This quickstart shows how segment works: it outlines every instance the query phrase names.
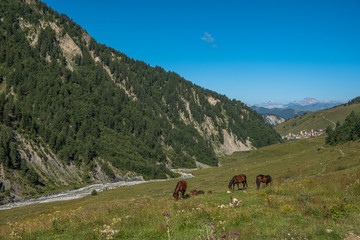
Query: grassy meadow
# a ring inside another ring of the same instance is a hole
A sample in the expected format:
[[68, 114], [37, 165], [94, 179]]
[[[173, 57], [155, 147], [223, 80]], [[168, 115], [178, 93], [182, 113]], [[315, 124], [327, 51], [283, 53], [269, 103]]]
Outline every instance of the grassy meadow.
[[[206, 191], [212, 190], [213, 194], [206, 194], [173, 201], [172, 193], [178, 180], [145, 183], [140, 185], [128, 186], [106, 191], [75, 200], [34, 205], [2, 211], [0, 213], [0, 239], [182, 239], [335, 239], [349, 239], [360, 233], [360, 142], [352, 142], [332, 147], [324, 145], [324, 137], [289, 142], [270, 146], [249, 152], [239, 152], [221, 159], [222, 167], [203, 169], [193, 172], [196, 178], [188, 179], [188, 192], [194, 189]], [[227, 186], [232, 176], [246, 173], [249, 189], [228, 192]], [[274, 179], [271, 187], [262, 187], [256, 191], [255, 178], [259, 174], [270, 174]], [[236, 207], [229, 207], [230, 195], [240, 200], [240, 205]]]

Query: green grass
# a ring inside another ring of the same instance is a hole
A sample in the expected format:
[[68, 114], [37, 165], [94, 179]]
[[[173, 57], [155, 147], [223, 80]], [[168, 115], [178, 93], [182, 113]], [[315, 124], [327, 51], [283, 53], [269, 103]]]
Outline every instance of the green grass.
[[[352, 142], [333, 147], [323, 146], [324, 137], [290, 142], [274, 145], [249, 152], [239, 152], [222, 159], [222, 167], [205, 169], [194, 172], [195, 178], [188, 180], [188, 192], [193, 189], [208, 191], [212, 190], [214, 194], [206, 194], [176, 201], [171, 198], [177, 180], [154, 182], [133, 186], [128, 186], [102, 192], [95, 195], [76, 200], [34, 205], [2, 211], [0, 215], [0, 238], [45, 239], [200, 239], [228, 234], [227, 240], [231, 235], [238, 239], [307, 239], [341, 239], [353, 232], [360, 236], [360, 142]], [[227, 193], [227, 185], [232, 176], [241, 173], [247, 174], [249, 189]], [[266, 188], [262, 186], [260, 190], [256, 191], [255, 178], [259, 174], [270, 174], [273, 178], [273, 185]], [[227, 207], [232, 195], [242, 202], [238, 207]]]
[[274, 127], [275, 130], [281, 135], [285, 135], [289, 133], [298, 133], [302, 130], [310, 131], [312, 129], [316, 130], [321, 129], [325, 130], [327, 126], [333, 126], [338, 120], [341, 124], [349, 114], [353, 111], [360, 114], [360, 104], [353, 104], [348, 106], [343, 106], [343, 105], [328, 109], [320, 111], [309, 113], [299, 117], [296, 117]]

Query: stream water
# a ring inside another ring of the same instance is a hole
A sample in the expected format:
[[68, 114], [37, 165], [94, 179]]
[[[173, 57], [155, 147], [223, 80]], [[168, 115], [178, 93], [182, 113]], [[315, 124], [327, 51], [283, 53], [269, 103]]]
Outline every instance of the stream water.
[[[2, 210], [11, 209], [16, 207], [20, 207], [32, 204], [44, 203], [58, 201], [63, 201], [81, 198], [90, 194], [94, 190], [99, 192], [116, 188], [123, 186], [137, 185], [138, 184], [149, 182], [163, 181], [167, 181], [167, 179], [158, 180], [140, 181], [142, 180], [134, 181], [122, 181], [110, 183], [98, 184], [91, 185], [81, 188], [73, 190], [70, 190], [56, 194], [29, 199], [25, 199], [21, 201], [8, 203], [9, 204], [0, 205], [0, 211]], [[187, 173], [174, 169], [172, 171], [180, 174], [181, 176], [177, 179], [183, 179], [195, 177], [191, 173]]]

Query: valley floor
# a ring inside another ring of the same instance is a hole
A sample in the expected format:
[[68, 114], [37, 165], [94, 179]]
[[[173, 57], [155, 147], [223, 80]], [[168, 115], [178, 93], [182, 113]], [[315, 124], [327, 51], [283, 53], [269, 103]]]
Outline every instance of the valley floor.
[[[203, 169], [193, 172], [196, 178], [188, 179], [188, 192], [194, 189], [214, 192], [175, 201], [171, 197], [177, 181], [151, 182], [134, 186], [126, 186], [102, 192], [97, 195], [69, 201], [39, 204], [1, 211], [0, 218], [0, 239], [7, 239], [205, 239], [351, 239], [356, 239], [360, 234], [360, 142], [352, 142], [332, 147], [324, 146], [324, 137], [306, 139], [274, 145], [249, 152], [238, 152], [221, 160], [222, 167]], [[228, 191], [227, 186], [232, 176], [246, 173], [249, 189]], [[262, 187], [256, 191], [255, 178], [258, 174], [270, 174], [274, 179], [271, 187]], [[238, 198], [241, 203], [236, 207], [229, 207], [230, 196]]]

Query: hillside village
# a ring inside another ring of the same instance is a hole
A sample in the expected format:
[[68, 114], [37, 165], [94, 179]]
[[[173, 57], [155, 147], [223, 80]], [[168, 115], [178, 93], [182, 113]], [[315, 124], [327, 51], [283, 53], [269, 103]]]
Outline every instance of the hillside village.
[[312, 129], [311, 131], [301, 130], [300, 133], [289, 133], [286, 135], [282, 136], [282, 139], [292, 140], [295, 139], [300, 139], [314, 137], [320, 136], [326, 133], [324, 129], [314, 130]]

